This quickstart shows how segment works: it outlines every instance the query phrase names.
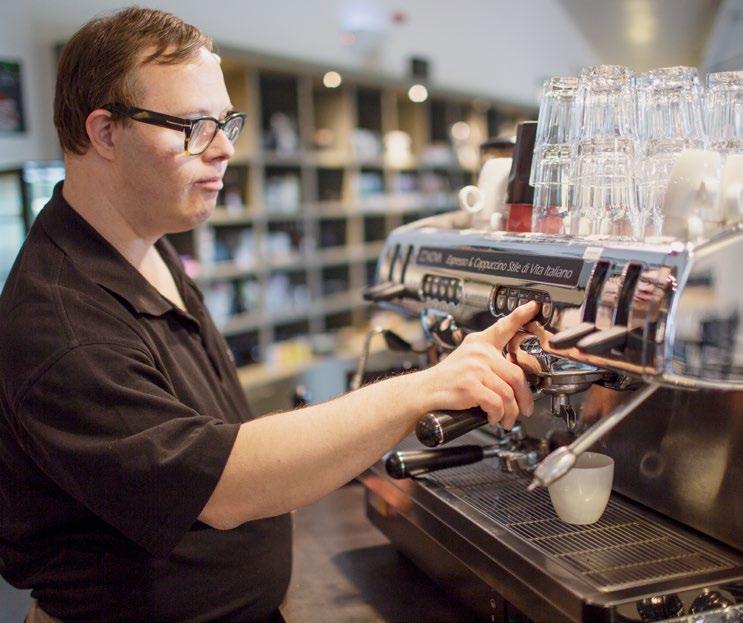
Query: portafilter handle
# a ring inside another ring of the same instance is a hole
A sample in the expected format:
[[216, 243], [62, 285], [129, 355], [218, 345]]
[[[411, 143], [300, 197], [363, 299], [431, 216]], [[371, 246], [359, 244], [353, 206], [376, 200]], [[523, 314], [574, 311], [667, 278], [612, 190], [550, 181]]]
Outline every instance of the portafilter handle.
[[[604, 379], [605, 372], [590, 365], [574, 362], [568, 359], [545, 352], [541, 347], [537, 338], [533, 336], [522, 341], [519, 348], [533, 357], [540, 369], [538, 373], [527, 373], [527, 380], [535, 397], [546, 394], [551, 396], [553, 414], [563, 416], [571, 429], [575, 427], [577, 419], [570, 403], [569, 396], [586, 390], [594, 383]], [[484, 425], [488, 422], [487, 414], [477, 406], [463, 411], [434, 411], [423, 416], [418, 422], [416, 428], [416, 436], [423, 445], [430, 447], [438, 447], [468, 432]]]
[[421, 418], [416, 425], [416, 436], [423, 445], [433, 448], [440, 446], [469, 432], [484, 425], [488, 422], [487, 414], [477, 406], [470, 409], [458, 411], [438, 411], [430, 412]]
[[498, 445], [492, 446], [462, 445], [447, 448], [412, 450], [394, 450], [385, 455], [384, 462], [387, 474], [396, 479], [413, 478], [436, 471], [475, 463], [488, 458], [499, 458], [502, 470], [508, 472], [518, 471], [531, 472], [543, 454], [535, 448], [509, 449]]
[[429, 449], [405, 451], [396, 450], [385, 455], [384, 460], [387, 473], [393, 478], [400, 479], [415, 477], [439, 470], [476, 463], [490, 456], [497, 456], [497, 449], [493, 448], [474, 445], [465, 445], [448, 448], [438, 449]]
[[[415, 430], [416, 436], [423, 445], [433, 448], [443, 445], [467, 433], [488, 423], [488, 416], [479, 406], [464, 410], [439, 410], [427, 413], [418, 422]], [[535, 375], [526, 375], [535, 398], [541, 395], [542, 378]]]

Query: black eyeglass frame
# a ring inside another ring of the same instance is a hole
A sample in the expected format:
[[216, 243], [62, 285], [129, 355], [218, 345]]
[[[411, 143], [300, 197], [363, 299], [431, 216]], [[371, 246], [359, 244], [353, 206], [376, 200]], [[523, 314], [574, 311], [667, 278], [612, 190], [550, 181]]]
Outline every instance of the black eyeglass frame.
[[[235, 139], [236, 141], [245, 125], [246, 113], [238, 112], [232, 112], [222, 121], [210, 116], [204, 116], [188, 119], [136, 107], [129, 107], [121, 104], [113, 103], [101, 107], [110, 112], [124, 116], [140, 122], [184, 132], [185, 136], [184, 143], [184, 151], [191, 155], [199, 155], [208, 149], [219, 131], [236, 118], [241, 118], [243, 122]], [[215, 131], [203, 149], [196, 153], [190, 152], [188, 148], [193, 129], [197, 123], [205, 120], [212, 121], [217, 125]]]

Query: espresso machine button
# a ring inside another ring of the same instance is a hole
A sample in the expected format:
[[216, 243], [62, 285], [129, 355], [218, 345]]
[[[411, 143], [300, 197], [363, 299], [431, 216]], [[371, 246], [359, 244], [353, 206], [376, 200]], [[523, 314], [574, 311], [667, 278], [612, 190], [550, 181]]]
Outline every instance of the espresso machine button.
[[433, 298], [439, 298], [440, 294], [439, 293], [441, 278], [437, 277], [434, 277], [432, 281], [431, 290], [431, 294]]
[[549, 323], [552, 313], [553, 308], [552, 303], [548, 296], [545, 296], [542, 302], [541, 311], [541, 320], [543, 324]]
[[496, 296], [496, 303], [495, 307], [498, 312], [505, 312], [507, 304], [507, 291], [505, 288], [501, 288], [498, 292]]
[[518, 304], [518, 300], [517, 296], [513, 295], [513, 296], [509, 294], [506, 305], [506, 311], [510, 313], [511, 312], [516, 308]]
[[443, 300], [446, 300], [447, 296], [447, 289], [449, 281], [448, 279], [444, 278], [443, 277], [440, 281], [439, 290], [439, 298]]
[[456, 284], [454, 280], [449, 280], [447, 285], [446, 292], [446, 300], [449, 302], [454, 302], [455, 294]]

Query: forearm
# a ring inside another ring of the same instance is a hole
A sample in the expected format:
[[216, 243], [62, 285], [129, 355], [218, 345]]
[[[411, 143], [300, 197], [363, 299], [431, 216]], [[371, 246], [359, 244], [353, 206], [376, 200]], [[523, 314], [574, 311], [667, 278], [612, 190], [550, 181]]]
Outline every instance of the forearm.
[[290, 412], [276, 414], [245, 423], [241, 427], [221, 478], [202, 515], [202, 520], [219, 527], [231, 527], [249, 520], [276, 515], [311, 503], [358, 475], [412, 430], [417, 420], [431, 405], [435, 388], [426, 388], [425, 372], [396, 377], [368, 386], [325, 403]]
[[241, 426], [221, 478], [200, 516], [201, 520], [215, 527], [230, 528], [249, 520], [276, 515], [313, 502], [362, 472], [410, 431], [419, 417], [433, 409], [456, 410], [479, 406], [487, 413], [490, 421], [510, 428], [520, 413], [529, 415], [533, 408], [532, 397], [521, 368], [505, 359], [501, 353], [517, 330], [534, 316], [539, 307], [532, 302], [522, 306], [484, 331], [467, 336], [462, 345], [437, 365], [420, 372], [396, 377], [368, 386], [324, 404], [255, 420]]

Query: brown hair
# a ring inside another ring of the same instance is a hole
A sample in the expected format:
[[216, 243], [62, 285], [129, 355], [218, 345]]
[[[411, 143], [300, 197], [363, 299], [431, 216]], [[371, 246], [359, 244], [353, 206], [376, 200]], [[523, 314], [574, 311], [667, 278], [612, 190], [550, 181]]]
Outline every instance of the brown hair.
[[[62, 149], [82, 156], [90, 143], [85, 126], [88, 115], [94, 110], [110, 103], [135, 105], [136, 89], [133, 72], [139, 64], [154, 62], [165, 64], [176, 64], [194, 56], [202, 46], [212, 51], [212, 41], [195, 27], [166, 12], [136, 7], [130, 7], [108, 15], [93, 19], [84, 25], [63, 48], [59, 62], [54, 105], [54, 121]], [[142, 52], [152, 50], [151, 54], [143, 58]]]

